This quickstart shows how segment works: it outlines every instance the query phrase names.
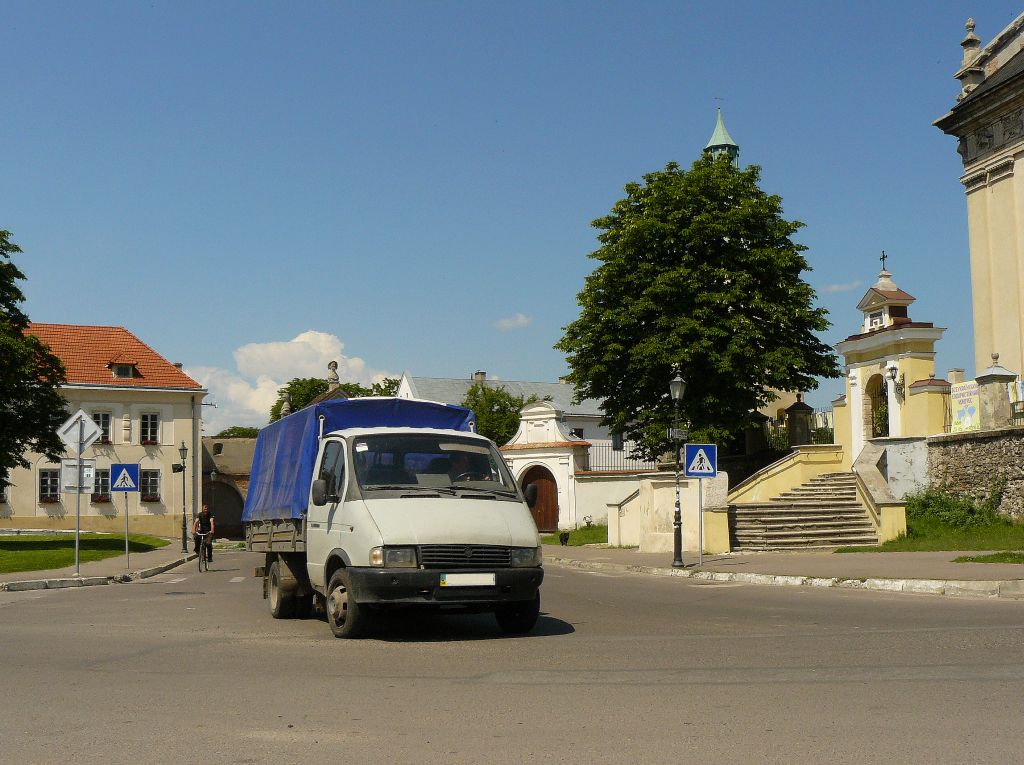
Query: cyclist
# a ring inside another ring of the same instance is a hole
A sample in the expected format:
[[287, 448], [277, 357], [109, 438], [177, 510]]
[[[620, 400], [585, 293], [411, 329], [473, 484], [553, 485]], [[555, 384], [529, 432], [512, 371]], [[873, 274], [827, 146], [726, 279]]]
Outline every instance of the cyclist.
[[[200, 515], [194, 520], [192, 532], [195, 538], [196, 552], [200, 553], [200, 545], [203, 540], [208, 540], [205, 546], [207, 563], [212, 561], [212, 537], [215, 530], [214, 518], [210, 512], [208, 505], [204, 503]], [[199, 534], [209, 535], [209, 537], [200, 537]]]

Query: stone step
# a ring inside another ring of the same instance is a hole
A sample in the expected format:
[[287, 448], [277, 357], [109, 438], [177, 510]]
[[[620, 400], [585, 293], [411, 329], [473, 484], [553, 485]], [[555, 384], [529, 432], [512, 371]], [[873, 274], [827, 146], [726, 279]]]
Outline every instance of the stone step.
[[878, 544], [877, 536], [872, 533], [850, 533], [808, 534], [794, 533], [792, 534], [767, 534], [763, 535], [753, 534], [738, 534], [734, 537], [738, 543], [751, 542], [758, 542], [764, 545], [797, 544], [803, 542], [823, 544], [827, 542], [834, 545], [851, 544]]
[[865, 519], [837, 518], [826, 516], [818, 516], [813, 518], [788, 516], [766, 521], [759, 519], [747, 519], [737, 520], [734, 525], [735, 529], [745, 528], [786, 528], [790, 527], [807, 528], [821, 528], [828, 527], [835, 528], [868, 529], [874, 531], [874, 526]]

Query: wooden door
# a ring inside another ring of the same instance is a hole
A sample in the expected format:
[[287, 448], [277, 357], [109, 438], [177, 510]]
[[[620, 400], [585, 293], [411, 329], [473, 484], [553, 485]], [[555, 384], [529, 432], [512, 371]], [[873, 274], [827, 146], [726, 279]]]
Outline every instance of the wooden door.
[[531, 484], [536, 484], [538, 493], [537, 501], [531, 511], [539, 531], [544, 532], [556, 531], [558, 527], [559, 509], [557, 484], [551, 472], [543, 466], [534, 466], [525, 473], [522, 479], [522, 485], [524, 489]]

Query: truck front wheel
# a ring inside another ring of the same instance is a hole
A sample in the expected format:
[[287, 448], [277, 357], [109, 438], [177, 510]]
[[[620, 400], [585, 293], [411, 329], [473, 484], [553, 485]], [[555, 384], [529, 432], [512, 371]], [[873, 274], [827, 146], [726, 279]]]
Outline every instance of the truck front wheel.
[[507, 633], [526, 633], [533, 629], [538, 619], [540, 610], [540, 596], [539, 589], [532, 600], [502, 604], [495, 609], [496, 620], [500, 628]]
[[338, 638], [354, 638], [359, 636], [365, 629], [369, 620], [367, 609], [358, 603], [352, 598], [350, 579], [345, 569], [338, 569], [331, 577], [328, 585], [326, 597], [326, 608], [328, 622], [333, 634]]
[[270, 608], [273, 618], [280, 619], [291, 618], [294, 614], [295, 599], [291, 593], [286, 594], [282, 588], [281, 565], [280, 560], [274, 560], [271, 564], [268, 571], [268, 583]]

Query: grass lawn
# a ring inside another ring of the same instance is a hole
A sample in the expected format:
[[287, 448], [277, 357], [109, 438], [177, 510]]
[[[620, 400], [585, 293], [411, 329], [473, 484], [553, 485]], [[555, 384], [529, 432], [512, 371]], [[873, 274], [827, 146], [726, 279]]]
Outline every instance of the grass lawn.
[[1024, 553], [1018, 552], [1000, 552], [986, 555], [976, 556], [963, 556], [955, 558], [953, 562], [1003, 563], [1009, 563], [1024, 564]]
[[907, 536], [874, 546], [838, 548], [837, 552], [888, 552], [907, 551], [1008, 550], [1024, 551], [1024, 524], [998, 524], [961, 528], [953, 527], [931, 518], [908, 519], [908, 532]]
[[[75, 540], [73, 534], [55, 535], [22, 535], [0, 536], [0, 573], [46, 570], [73, 566], [75, 561]], [[124, 536], [85, 534], [80, 535], [80, 559], [82, 563], [101, 560], [123, 554], [125, 549]], [[142, 534], [129, 534], [129, 551], [135, 553], [147, 552], [169, 544], [167, 540]]]
[[[607, 544], [608, 540], [608, 529], [607, 525], [593, 525], [570, 530], [569, 546], [579, 546], [589, 544]], [[549, 544], [556, 545], [560, 544], [559, 532], [541, 536], [541, 544]]]

